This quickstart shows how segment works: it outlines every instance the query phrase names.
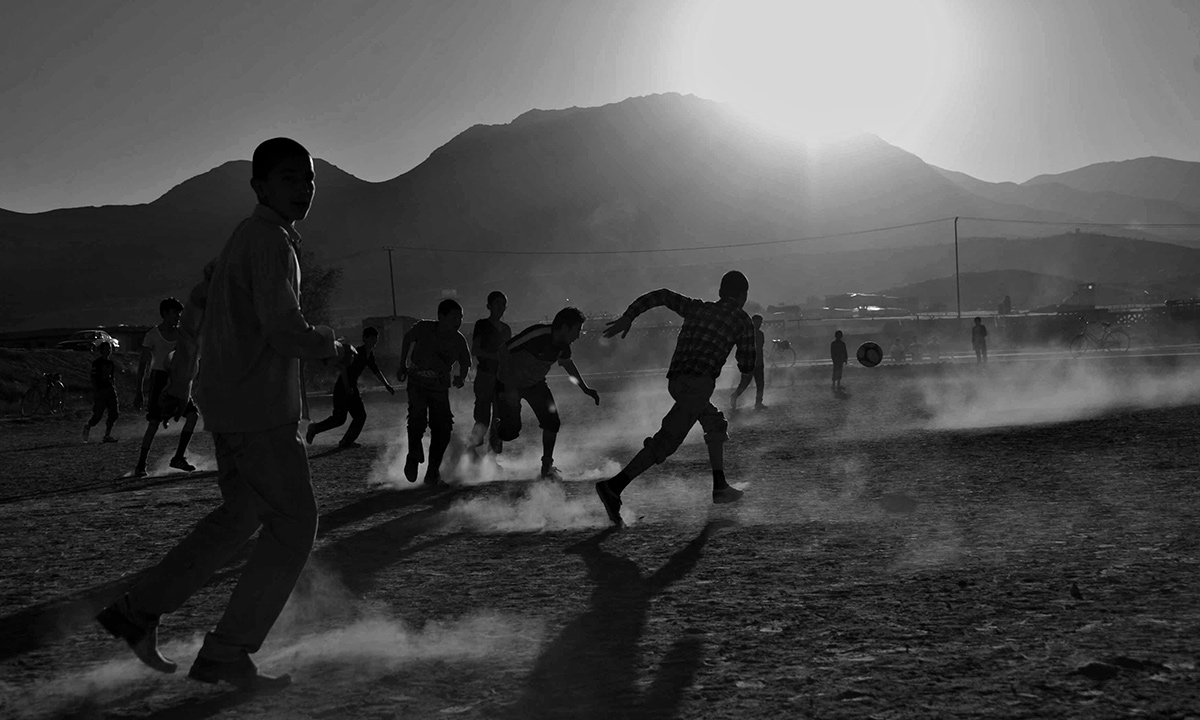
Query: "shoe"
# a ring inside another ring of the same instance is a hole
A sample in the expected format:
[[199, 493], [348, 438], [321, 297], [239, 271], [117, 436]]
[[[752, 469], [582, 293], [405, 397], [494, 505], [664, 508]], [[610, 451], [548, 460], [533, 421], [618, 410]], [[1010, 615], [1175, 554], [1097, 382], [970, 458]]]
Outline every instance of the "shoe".
[[196, 470], [196, 467], [192, 465], [182, 456], [175, 456], [169, 461], [169, 467], [187, 472], [192, 472]]
[[305, 439], [307, 445], [312, 445], [316, 435], [315, 428], [315, 424], [311, 424], [306, 428]]
[[344, 450], [361, 448], [363, 446], [356, 442], [351, 442], [347, 443], [339, 443], [339, 448], [344, 449]]
[[440, 472], [435, 470], [431, 470], [426, 473], [426, 475], [422, 483], [428, 486], [443, 486], [447, 484], [441, 479]]
[[243, 691], [267, 691], [285, 688], [291, 684], [291, 675], [272, 676], [261, 673], [248, 655], [243, 653], [239, 659], [232, 661], [219, 661], [197, 656], [188, 673], [188, 678], [201, 682], [212, 684], [224, 681]]
[[609, 485], [609, 481], [600, 481], [595, 484], [596, 491], [606, 511], [608, 517], [615, 527], [620, 528], [624, 527], [624, 522], [620, 514], [620, 510], [622, 503], [619, 494], [613, 491]]
[[144, 464], [139, 463], [135, 468], [132, 476], [136, 478], [142, 478], [148, 475], [146, 467]]
[[713, 500], [714, 504], [724, 504], [736, 502], [744, 496], [744, 492], [728, 485], [724, 487], [713, 491]]
[[539, 475], [539, 479], [560, 483], [563, 481], [563, 477], [560, 471], [552, 465], [548, 466], [543, 466]]
[[770, 408], [764, 404], [760, 403], [756, 403], [755, 408], [756, 411], [761, 410], [766, 410]]
[[85, 424], [83, 428], [82, 435], [82, 439], [84, 443], [89, 443], [89, 438], [91, 426], [86, 424]]
[[160, 654], [157, 647], [157, 627], [143, 628], [128, 618], [121, 608], [121, 604], [127, 601], [123, 598], [107, 607], [95, 616], [98, 623], [114, 637], [122, 639], [127, 643], [137, 658], [150, 668], [163, 673], [175, 673], [178, 664]]
[[102, 439], [102, 443], [114, 443], [118, 442], [118, 439], [110, 435], [105, 435]]
[[404, 468], [404, 474], [407, 480], [411, 483], [415, 483], [417, 480], [418, 470], [420, 462], [416, 455], [409, 453], [407, 456]]

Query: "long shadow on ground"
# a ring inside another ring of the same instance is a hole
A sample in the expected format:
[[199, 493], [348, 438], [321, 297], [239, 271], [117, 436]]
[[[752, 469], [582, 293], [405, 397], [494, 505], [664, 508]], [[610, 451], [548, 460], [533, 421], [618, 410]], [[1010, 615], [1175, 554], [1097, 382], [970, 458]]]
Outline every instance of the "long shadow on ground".
[[[446, 508], [454, 496], [454, 490], [422, 488], [403, 492], [377, 493], [323, 515], [320, 520], [318, 537], [341, 526], [369, 518], [373, 515], [427, 502], [432, 502], [430, 507], [367, 530], [314, 552], [316, 558], [333, 558], [347, 566], [350, 578], [362, 578], [377, 569], [399, 559], [397, 538], [408, 540], [438, 524], [435, 516]], [[0, 618], [0, 661], [23, 655], [46, 643], [60, 640], [91, 624], [96, 613], [128, 590], [151, 567], [146, 567], [117, 579], [102, 583], [37, 604]], [[206, 585], [213, 585], [239, 573], [254, 547], [252, 540], [237, 552]], [[370, 545], [386, 539], [392, 545], [385, 551]]]
[[579, 554], [586, 563], [589, 576], [596, 584], [590, 609], [567, 626], [539, 657], [528, 679], [522, 697], [506, 712], [510, 718], [668, 718], [676, 715], [683, 692], [691, 684], [702, 659], [703, 650], [698, 638], [686, 637], [677, 640], [662, 661], [659, 671], [646, 691], [638, 689], [639, 641], [643, 633], [652, 599], [694, 569], [702, 549], [715, 530], [729, 523], [716, 521], [708, 523], [698, 536], [654, 573], [646, 577], [634, 561], [602, 551], [599, 544], [614, 531], [610, 528], [566, 551]]

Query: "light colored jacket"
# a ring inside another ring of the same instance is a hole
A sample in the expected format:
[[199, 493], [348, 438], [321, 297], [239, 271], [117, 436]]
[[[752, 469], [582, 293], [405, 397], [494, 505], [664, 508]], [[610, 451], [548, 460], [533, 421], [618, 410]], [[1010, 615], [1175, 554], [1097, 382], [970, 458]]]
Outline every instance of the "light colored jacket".
[[325, 359], [336, 355], [334, 331], [327, 327], [314, 327], [305, 320], [300, 309], [300, 272], [296, 249], [301, 236], [274, 210], [259, 204], [251, 216], [239, 224], [217, 258], [206, 266], [203, 280], [192, 289], [179, 325], [180, 335], [173, 364], [170, 394], [185, 399], [194, 391], [208, 431], [219, 433], [262, 431], [299, 422], [301, 414], [300, 359]]

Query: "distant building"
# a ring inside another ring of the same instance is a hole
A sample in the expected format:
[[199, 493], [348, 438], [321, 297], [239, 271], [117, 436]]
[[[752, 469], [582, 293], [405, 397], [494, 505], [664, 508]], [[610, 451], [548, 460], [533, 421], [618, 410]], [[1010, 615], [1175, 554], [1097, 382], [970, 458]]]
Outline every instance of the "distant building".
[[844, 310], [869, 313], [873, 312], [903, 310], [912, 312], [916, 312], [919, 308], [919, 297], [897, 297], [878, 294], [858, 293], [845, 293], [845, 294], [825, 296], [825, 307], [831, 310]]

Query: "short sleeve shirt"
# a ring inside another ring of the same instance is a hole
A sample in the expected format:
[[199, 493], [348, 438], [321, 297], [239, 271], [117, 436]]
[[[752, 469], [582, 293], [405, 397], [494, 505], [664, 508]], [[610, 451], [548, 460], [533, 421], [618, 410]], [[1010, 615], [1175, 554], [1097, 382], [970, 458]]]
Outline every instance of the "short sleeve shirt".
[[[478, 342], [479, 348], [486, 352], [498, 352], [511, 336], [511, 331], [506, 323], [501, 322], [499, 329], [487, 318], [482, 318], [475, 323], [472, 336], [474, 342]], [[499, 359], [487, 358], [477, 358], [477, 368], [479, 372], [494, 373], [498, 371]]]
[[156, 324], [143, 338], [142, 347], [151, 349], [151, 357], [150, 370], [168, 371], [168, 357], [175, 349], [177, 341], [167, 341]]
[[[438, 325], [437, 321], [421, 320], [410, 330], [413, 346], [411, 358], [412, 366], [411, 375], [419, 380], [432, 383], [438, 386], [450, 387], [452, 366], [458, 361], [469, 363], [469, 349], [462, 334], [457, 331], [447, 336], [437, 332]], [[465, 376], [466, 364], [461, 371]]]
[[566, 343], [559, 343], [554, 340], [551, 324], [535, 324], [515, 336], [506, 344], [507, 356], [500, 370], [500, 380], [506, 385], [518, 388], [526, 388], [545, 380], [548, 373], [554, 363], [571, 358], [571, 346]]

